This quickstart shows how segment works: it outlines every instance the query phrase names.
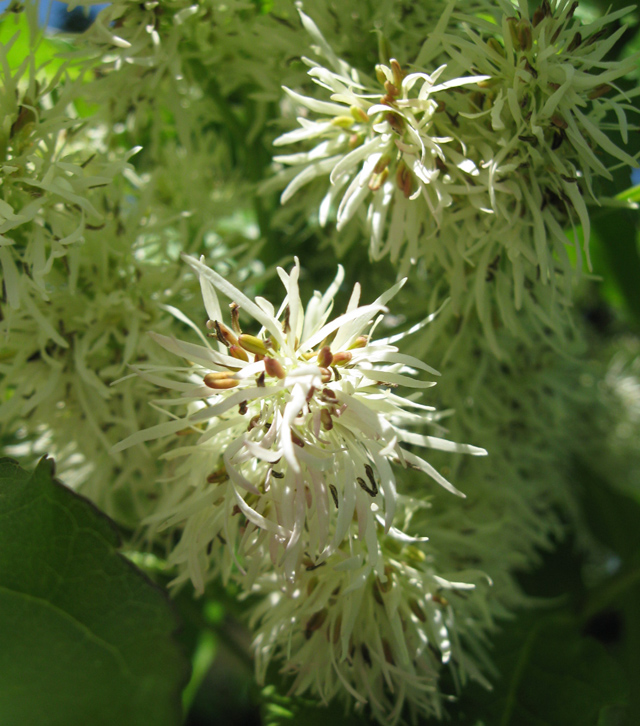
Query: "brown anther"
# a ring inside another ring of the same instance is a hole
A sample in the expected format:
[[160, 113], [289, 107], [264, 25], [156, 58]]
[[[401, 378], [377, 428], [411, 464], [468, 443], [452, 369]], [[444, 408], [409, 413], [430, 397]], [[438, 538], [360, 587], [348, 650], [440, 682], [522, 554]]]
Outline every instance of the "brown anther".
[[489, 38], [487, 41], [487, 45], [495, 52], [502, 57], [505, 57], [505, 53], [503, 48], [499, 41], [495, 38]]
[[316, 387], [311, 386], [306, 396], [306, 403], [308, 404], [312, 399], [315, 394], [316, 389], [314, 388]]
[[375, 192], [379, 190], [388, 178], [389, 174], [389, 169], [387, 168], [378, 174], [372, 174], [370, 178], [368, 183], [368, 187], [371, 191]]
[[215, 390], [226, 390], [235, 387], [239, 385], [239, 381], [230, 377], [230, 373], [227, 372], [223, 373], [210, 373], [205, 375], [203, 379], [205, 385]]
[[372, 496], [376, 496], [378, 492], [378, 488], [374, 476], [373, 469], [369, 464], [365, 464], [365, 471], [368, 478], [371, 484]]
[[315, 563], [311, 563], [309, 564], [304, 568], [308, 571], [312, 571], [326, 565], [326, 561], [321, 561], [323, 562]]
[[333, 355], [333, 365], [344, 366], [352, 360], [353, 354], [349, 351], [341, 351]]
[[554, 114], [550, 120], [554, 125], [563, 130], [568, 128], [568, 123], [558, 114]]
[[331, 414], [329, 410], [323, 407], [320, 414], [321, 422], [325, 430], [331, 430], [333, 427], [333, 422]]
[[575, 12], [579, 5], [579, 4], [578, 0], [575, 0], [567, 13], [566, 18], [566, 20], [570, 20], [573, 16]]
[[444, 173], [448, 173], [448, 168], [445, 162], [438, 156], [436, 156], [434, 160], [435, 164], [438, 169]]
[[238, 344], [238, 340], [236, 337], [228, 327], [222, 323], [218, 321], [214, 321], [217, 340], [227, 347]]
[[594, 100], [606, 94], [613, 89], [609, 84], [601, 84], [588, 94], [588, 98], [591, 100]]
[[437, 593], [432, 595], [432, 600], [438, 604], [439, 604], [446, 607], [449, 603], [447, 599]]
[[577, 49], [581, 45], [582, 41], [582, 37], [580, 33], [576, 32], [573, 37], [571, 41], [567, 47], [567, 52], [571, 52]]
[[339, 508], [339, 502], [337, 490], [334, 484], [329, 484], [329, 488], [336, 508]]
[[527, 20], [523, 19], [519, 21], [517, 29], [519, 43], [522, 50], [526, 52], [530, 50], [532, 46], [532, 29], [530, 24]]
[[269, 357], [264, 357], [264, 364], [267, 375], [280, 379], [284, 379], [286, 376], [286, 372], [284, 368], [281, 363], [277, 360], [273, 358]]
[[538, 77], [538, 73], [535, 69], [526, 58], [525, 60], [525, 65], [524, 63], [525, 70], [529, 72], [533, 77], [535, 79], [539, 78]]
[[256, 385], [259, 387], [265, 387], [265, 373], [263, 370], [257, 377], [256, 381]]
[[232, 511], [231, 516], [234, 516], [241, 513], [241, 511], [240, 507], [236, 504], [233, 508]]
[[215, 540], [211, 540], [207, 545], [206, 550], [206, 554], [209, 555], [211, 554], [214, 541]]
[[375, 492], [369, 488], [365, 482], [361, 477], [357, 477], [356, 480], [360, 487], [368, 494], [373, 497], [375, 497], [377, 493], [377, 488]]
[[518, 18], [514, 17], [507, 18], [507, 23], [510, 33], [511, 38], [514, 48], [516, 51], [520, 50], [520, 46], [519, 39], [517, 31]]
[[229, 478], [225, 468], [223, 467], [215, 471], [208, 475], [206, 479], [207, 483], [220, 483], [227, 480]]
[[247, 413], [248, 409], [248, 403], [247, 401], [243, 401], [239, 404], [238, 411], [239, 409], [239, 414], [244, 416]]
[[324, 623], [326, 619], [328, 612], [327, 608], [323, 608], [323, 609], [314, 613], [311, 617], [307, 622], [305, 628], [305, 636], [308, 640], [313, 633], [319, 629]]
[[[393, 112], [389, 112], [385, 114], [385, 119], [389, 124], [393, 130], [400, 134], [404, 133], [404, 121], [402, 117], [397, 114]], [[382, 102], [384, 103], [384, 99]], [[390, 100], [393, 101], [393, 99]]]
[[329, 369], [324, 367], [320, 369], [321, 373], [321, 381], [326, 384], [332, 380], [332, 371]]
[[291, 438], [291, 440], [293, 444], [301, 448], [304, 448], [305, 444], [305, 442], [293, 431], [290, 432]]
[[399, 63], [396, 59], [391, 59], [389, 64], [393, 75], [394, 83], [396, 87], [400, 87], [405, 76], [405, 75]]
[[333, 355], [329, 346], [325, 346], [317, 353], [317, 359], [318, 365], [322, 368], [328, 368], [332, 364], [334, 359]]
[[233, 344], [229, 348], [229, 355], [236, 359], [241, 360], [248, 362], [249, 361], [249, 357], [246, 351], [238, 345]]
[[555, 151], [556, 149], [560, 147], [563, 142], [566, 138], [566, 133], [563, 129], [559, 129], [555, 131], [552, 140], [551, 149]]
[[290, 330], [290, 309], [287, 304], [284, 311], [284, 317], [282, 325], [284, 334], [288, 334]]
[[384, 87], [386, 92], [388, 96], [393, 97], [397, 97], [400, 93], [397, 87], [389, 81], [384, 81]]
[[383, 154], [377, 162], [373, 170], [373, 174], [381, 174], [384, 170], [388, 168], [390, 162], [391, 162], [392, 158], [390, 154]]
[[238, 304], [234, 302], [229, 304], [229, 308], [230, 306], [232, 327], [239, 336], [242, 332], [239, 322], [239, 312], [240, 308]]
[[322, 396], [326, 399], [330, 399], [337, 402], [337, 398], [335, 392], [328, 388], [323, 388], [322, 392]]
[[247, 431], [251, 431], [254, 428], [259, 425], [260, 418], [260, 414], [254, 416], [250, 419]]
[[396, 182], [398, 187], [404, 194], [408, 199], [411, 195], [413, 184], [411, 172], [405, 164], [401, 162], [398, 166], [396, 173]]

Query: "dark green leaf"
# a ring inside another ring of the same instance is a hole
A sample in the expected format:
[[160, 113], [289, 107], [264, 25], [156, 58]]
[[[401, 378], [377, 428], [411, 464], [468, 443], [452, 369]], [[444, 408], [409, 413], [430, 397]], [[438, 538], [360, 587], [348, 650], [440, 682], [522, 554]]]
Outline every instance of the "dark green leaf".
[[627, 689], [624, 676], [619, 667], [599, 642], [581, 633], [574, 618], [566, 612], [550, 614], [544, 611], [537, 611], [520, 617], [505, 628], [504, 632], [495, 640], [495, 662], [501, 674], [492, 693], [471, 685], [465, 693], [458, 707], [451, 709], [452, 720], [462, 726], [474, 726], [478, 723], [495, 726], [595, 726], [608, 723], [609, 714], [627, 703]]
[[624, 299], [628, 311], [634, 319], [636, 323], [640, 323], [640, 295], [638, 295], [638, 281], [640, 277], [640, 254], [638, 250], [638, 213], [630, 210], [617, 210], [594, 217], [593, 224], [594, 229], [600, 241], [600, 246], [602, 253], [603, 268], [595, 267], [594, 271], [604, 277], [614, 280]]
[[26, 726], [32, 724], [68, 726], [77, 724], [133, 726], [174, 726], [181, 721], [180, 692], [188, 674], [187, 662], [171, 636], [178, 623], [164, 593], [118, 553], [119, 537], [114, 523], [85, 500], [54, 480], [52, 461], [42, 460], [32, 475], [9, 459], [0, 459], [0, 553], [0, 722], [4, 726]]

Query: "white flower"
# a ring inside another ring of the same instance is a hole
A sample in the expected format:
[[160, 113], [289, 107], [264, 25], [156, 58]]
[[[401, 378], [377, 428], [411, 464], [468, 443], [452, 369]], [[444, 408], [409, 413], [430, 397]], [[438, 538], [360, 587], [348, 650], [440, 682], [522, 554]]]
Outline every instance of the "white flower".
[[[181, 560], [190, 570], [189, 574], [202, 586], [204, 553], [214, 540], [229, 544], [231, 560], [242, 570], [251, 570], [250, 553], [267, 546], [273, 565], [293, 581], [304, 566], [320, 564], [341, 546], [356, 518], [359, 538], [367, 544], [367, 572], [380, 569], [377, 529], [392, 533], [397, 499], [393, 461], [423, 471], [452, 493], [460, 494], [436, 469], [410, 449], [417, 446], [482, 455], [485, 450], [410, 431], [408, 427], [419, 426], [433, 419], [433, 408], [399, 396], [391, 390], [398, 385], [420, 390], [435, 384], [413, 377], [417, 369], [436, 375], [432, 368], [418, 359], [399, 353], [393, 343], [399, 336], [372, 342], [371, 334], [403, 280], [369, 305], [360, 305], [360, 287], [356, 283], [345, 313], [329, 321], [335, 295], [343, 279], [343, 268], [324, 295], [316, 292], [304, 309], [298, 291], [299, 261], [290, 273], [277, 269], [287, 295], [277, 310], [263, 297], [253, 301], [202, 262], [185, 256], [200, 278], [210, 333], [219, 342], [213, 348], [201, 332], [202, 346], [155, 334], [154, 339], [166, 349], [190, 360], [185, 382], [165, 378], [150, 370], [140, 371], [147, 380], [180, 392], [181, 398], [165, 403], [166, 407], [191, 403], [191, 414], [134, 434], [114, 448], [119, 450], [137, 443], [185, 431], [199, 434], [196, 444], [168, 452], [171, 458], [189, 454], [189, 462], [176, 472], [175, 485], [159, 508], [155, 519], [167, 523], [187, 522], [185, 533], [192, 532]], [[231, 327], [224, 324], [216, 290], [231, 300]], [[241, 330], [240, 313], [248, 313], [261, 327], [250, 335]]]
[[[370, 574], [363, 585], [353, 583], [358, 577], [352, 560], [365, 556], [363, 545], [356, 542], [332, 555], [325, 566], [306, 573], [294, 584], [287, 587], [273, 573], [262, 578], [254, 589], [264, 598], [254, 609], [251, 623], [255, 631], [254, 647], [258, 680], [263, 683], [269, 666], [282, 660], [282, 673], [291, 676], [290, 692], [296, 695], [312, 695], [326, 703], [336, 697], [351, 702], [358, 711], [367, 706], [381, 724], [396, 724], [407, 707], [412, 716], [442, 716], [442, 700], [438, 682], [441, 665], [448, 665], [463, 682], [468, 676], [488, 685], [471, 658], [464, 652], [453, 606], [454, 601], [467, 609], [466, 626], [480, 628], [479, 618], [467, 605], [468, 598], [482, 597], [482, 592], [474, 592], [475, 583], [454, 581], [435, 574], [433, 566], [423, 552], [414, 545], [400, 546], [381, 537], [380, 548], [384, 566], [380, 575]], [[478, 579], [478, 573], [468, 573], [455, 579]]]
[[[305, 109], [305, 115], [298, 118], [300, 128], [284, 134], [275, 140], [275, 146], [312, 142], [312, 150], [274, 157], [274, 161], [287, 167], [275, 178], [275, 184], [288, 183], [281, 196], [282, 203], [287, 202], [298, 190], [318, 177], [329, 176], [331, 186], [320, 206], [319, 217], [321, 225], [326, 224], [332, 206], [337, 202], [337, 229], [341, 230], [361, 206], [366, 205], [372, 255], [376, 259], [390, 252], [392, 261], [397, 261], [406, 242], [408, 247], [403, 258], [405, 267], [419, 255], [418, 238], [436, 235], [445, 208], [452, 204], [452, 194], [467, 194], [470, 178], [478, 174], [478, 170], [450, 134], [439, 134], [434, 118], [445, 109], [438, 101], [438, 93], [484, 80], [487, 76], [461, 77], [437, 83], [446, 66], [430, 72], [405, 73], [397, 59], [375, 67], [377, 82], [360, 74], [335, 55], [311, 19], [299, 10], [304, 26], [318, 44], [318, 52], [327, 60], [330, 70], [308, 59], [303, 59], [311, 68], [308, 74], [325, 92], [330, 100], [321, 100], [284, 89], [296, 105]], [[319, 117], [314, 120], [305, 117], [308, 111]]]

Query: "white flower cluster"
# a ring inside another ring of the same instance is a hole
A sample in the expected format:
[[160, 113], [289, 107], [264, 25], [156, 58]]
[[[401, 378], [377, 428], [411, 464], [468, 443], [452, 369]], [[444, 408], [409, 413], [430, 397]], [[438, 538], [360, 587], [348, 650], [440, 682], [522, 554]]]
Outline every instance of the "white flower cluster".
[[[612, 115], [624, 141], [629, 137], [626, 115], [632, 108], [628, 94], [615, 90], [614, 82], [633, 67], [634, 59], [615, 64], [602, 60], [624, 30], [608, 31], [625, 13], [624, 9], [583, 26], [575, 17], [576, 2], [547, 0], [530, 16], [525, 2], [517, 7], [505, 0], [481, 13], [450, 4], [407, 73], [397, 60], [376, 66], [377, 85], [336, 56], [312, 20], [300, 10], [301, 19], [326, 67], [307, 59], [310, 77], [321, 90], [317, 96], [284, 89], [300, 112], [297, 129], [277, 137], [274, 145], [302, 144], [298, 152], [273, 158], [281, 168], [266, 189], [286, 184], [280, 200], [285, 203], [303, 186], [325, 176], [331, 184], [318, 209], [321, 226], [335, 216], [338, 230], [360, 214], [370, 238], [370, 254], [375, 260], [387, 254], [403, 274], [420, 259], [433, 276], [448, 278], [455, 311], [466, 314], [471, 300], [496, 355], [501, 356], [494, 329], [504, 324], [512, 334], [525, 335], [516, 312], [524, 308], [530, 318], [558, 334], [565, 324], [576, 275], [573, 258], [582, 266], [582, 244], [587, 251], [590, 228], [588, 202], [595, 202], [594, 177], [611, 177], [601, 152], [629, 165], [637, 163], [602, 131], [606, 114]], [[438, 62], [437, 70], [425, 70], [425, 63]], [[573, 225], [574, 235], [568, 238], [564, 230]]]
[[[174, 314], [198, 332], [200, 345], [157, 334], [152, 337], [168, 351], [184, 357], [191, 365], [171, 372], [146, 366], [137, 372], [143, 379], [179, 393], [181, 397], [160, 403], [169, 413], [176, 406], [186, 406], [189, 413], [136, 433], [116, 446], [115, 450], [178, 433], [182, 442], [164, 455], [176, 467], [150, 521], [152, 530], [181, 527], [181, 539], [168, 559], [179, 569], [176, 584], [191, 579], [199, 592], [216, 574], [239, 582], [246, 593], [269, 594], [281, 625], [263, 625], [271, 634], [259, 637], [256, 646], [267, 662], [282, 646], [281, 636], [291, 611], [302, 635], [320, 628], [324, 606], [295, 595], [309, 585], [310, 572], [318, 571], [332, 586], [322, 586], [327, 598], [338, 582], [345, 596], [355, 592], [359, 603], [376, 581], [384, 593], [394, 590], [393, 620], [387, 625], [389, 658], [412, 670], [417, 667], [406, 649], [435, 647], [446, 662], [450, 656], [450, 637], [435, 602], [440, 588], [456, 587], [423, 565], [418, 581], [384, 551], [424, 540], [407, 532], [414, 501], [398, 494], [394, 465], [423, 472], [453, 494], [462, 494], [414, 449], [422, 447], [483, 456], [484, 450], [411, 430], [437, 418], [430, 406], [394, 393], [399, 385], [419, 391], [435, 384], [415, 377], [417, 370], [438, 375], [428, 364], [399, 352], [394, 344], [403, 334], [376, 340], [372, 336], [386, 312], [386, 304], [403, 285], [403, 280], [370, 304], [360, 305], [360, 285], [355, 285], [345, 312], [330, 320], [334, 299], [344, 277], [342, 268], [325, 294], [315, 293], [304, 308], [299, 291], [300, 262], [289, 272], [277, 269], [286, 294], [278, 310], [264, 298], [251, 299], [195, 257], [184, 257], [199, 276], [208, 319], [208, 337], [176, 310]], [[325, 682], [318, 670], [298, 688], [323, 695], [341, 681], [359, 682], [362, 676], [343, 676], [358, 607], [354, 607], [340, 635], [340, 625], [330, 618], [337, 640], [328, 639], [327, 665], [334, 662], [336, 677]], [[417, 619], [413, 634], [401, 634], [398, 608], [412, 608]], [[224, 322], [217, 292], [231, 300], [229, 325]], [[246, 313], [261, 327], [245, 333], [240, 321]], [[415, 678], [430, 680], [425, 671]], [[332, 643], [343, 643], [334, 654]], [[318, 625], [310, 629], [308, 618]]]
[[335, 203], [339, 201], [336, 215], [338, 231], [366, 204], [372, 256], [377, 259], [389, 253], [392, 262], [398, 262], [402, 253], [402, 269], [406, 271], [411, 262], [423, 255], [424, 240], [433, 238], [443, 222], [443, 211], [453, 203], [454, 195], [467, 194], [478, 169], [456, 142], [456, 134], [440, 133], [435, 119], [446, 109], [439, 99], [444, 91], [475, 84], [489, 78], [481, 76], [464, 77], [438, 82], [446, 68], [442, 66], [430, 73], [422, 72], [407, 73], [396, 59], [391, 59], [389, 66], [380, 64], [375, 68], [377, 82], [361, 75], [334, 54], [313, 21], [300, 10], [303, 25], [318, 44], [318, 50], [330, 64], [331, 70], [307, 59], [310, 78], [330, 94], [330, 101], [318, 100], [285, 88], [288, 95], [296, 104], [320, 116], [315, 121], [302, 116], [298, 118], [301, 128], [284, 134], [274, 141], [277, 147], [311, 140], [315, 145], [312, 151], [276, 156], [273, 160], [285, 167], [274, 179], [275, 186], [288, 182], [280, 200], [284, 203], [306, 184], [321, 176], [329, 176], [331, 187], [320, 205], [319, 220], [324, 226]]

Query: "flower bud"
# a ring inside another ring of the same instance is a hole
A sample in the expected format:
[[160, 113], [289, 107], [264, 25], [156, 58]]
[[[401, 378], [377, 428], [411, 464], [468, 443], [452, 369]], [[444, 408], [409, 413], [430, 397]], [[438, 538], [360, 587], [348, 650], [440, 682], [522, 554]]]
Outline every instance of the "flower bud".
[[237, 359], [242, 360], [248, 362], [249, 358], [247, 352], [242, 348], [238, 345], [231, 345], [229, 348], [229, 355]]
[[241, 334], [239, 337], [237, 342], [247, 351], [259, 355], [265, 355], [268, 353], [268, 349], [262, 340], [258, 337], [246, 334]]
[[341, 351], [333, 355], [333, 361], [332, 365], [336, 366], [337, 365], [345, 365], [350, 362], [353, 356], [351, 352], [347, 351]]
[[349, 347], [350, 350], [360, 348], [366, 347], [369, 341], [367, 336], [358, 336], [355, 340]]
[[521, 49], [526, 52], [530, 50], [532, 46], [532, 29], [530, 23], [524, 19], [518, 22], [517, 28], [518, 38]]
[[497, 39], [493, 38], [489, 38], [487, 41], [487, 45], [494, 51], [500, 55], [501, 57], [505, 57], [505, 53], [503, 47]]
[[350, 111], [355, 121], [362, 123], [368, 123], [370, 119], [367, 113], [361, 108], [357, 106], [351, 106]]
[[336, 116], [331, 120], [331, 124], [340, 128], [350, 128], [354, 122], [354, 118], [351, 116], [341, 115], [343, 116]]
[[368, 183], [368, 188], [372, 191], [378, 191], [382, 186], [387, 179], [389, 175], [389, 169], [387, 168], [380, 173], [376, 173], [372, 174]]

